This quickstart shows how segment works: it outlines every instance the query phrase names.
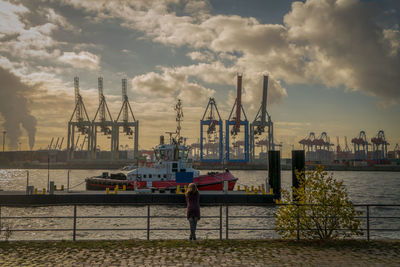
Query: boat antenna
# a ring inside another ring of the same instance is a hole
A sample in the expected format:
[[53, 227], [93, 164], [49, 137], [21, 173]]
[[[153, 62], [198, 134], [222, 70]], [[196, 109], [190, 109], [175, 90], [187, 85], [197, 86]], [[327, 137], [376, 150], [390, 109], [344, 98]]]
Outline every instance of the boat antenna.
[[183, 114], [182, 102], [179, 98], [178, 101], [174, 109], [176, 112], [176, 118], [177, 126], [175, 134], [175, 139], [178, 144], [182, 143], [182, 138], [180, 135], [181, 127], [181, 123], [183, 120], [184, 115]]

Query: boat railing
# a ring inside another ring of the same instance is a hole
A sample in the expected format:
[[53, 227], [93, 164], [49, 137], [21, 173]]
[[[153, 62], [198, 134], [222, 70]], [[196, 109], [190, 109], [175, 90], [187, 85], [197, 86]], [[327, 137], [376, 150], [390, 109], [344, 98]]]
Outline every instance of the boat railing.
[[[176, 219], [183, 220], [181, 225], [185, 225], [183, 221], [186, 220], [186, 216], [167, 215], [156, 215], [152, 214], [152, 208], [162, 206], [158, 204], [137, 205], [139, 204], [124, 204], [116, 203], [115, 205], [111, 204], [99, 205], [101, 204], [70, 204], [61, 206], [72, 207], [72, 214], [60, 216], [53, 216], [49, 215], [41, 216], [12, 216], [8, 215], [4, 216], [4, 210], [11, 214], [12, 209], [31, 208], [54, 206], [46, 204], [31, 206], [10, 206], [2, 204], [0, 207], [0, 238], [6, 230], [9, 234], [15, 232], [70, 232], [70, 238], [75, 241], [79, 232], [103, 232], [108, 231], [113, 233], [119, 231], [138, 231], [145, 232], [147, 241], [151, 239], [151, 234], [158, 231], [176, 231], [180, 232], [185, 231], [189, 232], [189, 227], [161, 227], [159, 222], [157, 227], [152, 226], [152, 222], [156, 220], [161, 220], [161, 224], [168, 219]], [[280, 205], [286, 204], [236, 205], [217, 205], [218, 210], [217, 215], [207, 216], [202, 216], [200, 226], [196, 231], [211, 231], [217, 233], [212, 236], [221, 239], [231, 239], [230, 234], [244, 231], [251, 232], [276, 232], [275, 224], [276, 214]], [[353, 206], [358, 210], [362, 212], [362, 215], [357, 217], [362, 223], [361, 229], [363, 233], [362, 239], [370, 240], [373, 239], [400, 239], [400, 216], [393, 216], [387, 211], [391, 211], [395, 214], [400, 214], [400, 205], [396, 204], [357, 204]], [[96, 206], [101, 211], [102, 207], [107, 206], [136, 207], [140, 206], [146, 209], [145, 214], [137, 215], [78, 215], [79, 207]], [[100, 228], [98, 221], [104, 219], [133, 219], [129, 225], [134, 225], [138, 227], [106, 227]], [[12, 221], [23, 221], [18, 225], [29, 225], [30, 220], [47, 220], [49, 225], [43, 223], [40, 228], [26, 227], [28, 228], [14, 227]], [[252, 210], [248, 207], [265, 208], [266, 213], [258, 211], [255, 213], [245, 214], [241, 211], [237, 214], [230, 210], [236, 207], [246, 207], [246, 210]], [[273, 222], [268, 225], [264, 223], [259, 224], [262, 227], [252, 227], [248, 225], [248, 220], [255, 220], [259, 223], [263, 220], [272, 220]], [[48, 228], [48, 226], [54, 224], [54, 219], [69, 220], [69, 223], [64, 222], [62, 228]], [[80, 226], [78, 220], [96, 219], [96, 223], [88, 227], [84, 225]], [[287, 229], [296, 231], [298, 241], [301, 237], [301, 231], [305, 231], [299, 224], [293, 229]], [[182, 209], [182, 214], [185, 214], [185, 207], [181, 205], [174, 205], [175, 208]], [[146, 221], [143, 225], [139, 225], [133, 221], [139, 219]], [[379, 234], [384, 232], [392, 233], [392, 237], [386, 237]], [[213, 225], [209, 220], [214, 220], [214, 227], [201, 227], [201, 225]], [[335, 229], [333, 230], [346, 231], [351, 229]], [[245, 225], [239, 221], [246, 219]], [[311, 231], [317, 229], [307, 229], [307, 231]], [[389, 214], [383, 214], [386, 210]], [[298, 203], [298, 207], [303, 206]], [[113, 239], [113, 235], [112, 237], [106, 239]]]

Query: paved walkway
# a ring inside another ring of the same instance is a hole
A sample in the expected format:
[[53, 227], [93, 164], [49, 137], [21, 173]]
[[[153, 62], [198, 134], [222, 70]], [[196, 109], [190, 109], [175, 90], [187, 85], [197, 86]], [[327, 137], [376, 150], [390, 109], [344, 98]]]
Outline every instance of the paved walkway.
[[65, 242], [0, 242], [0, 266], [250, 266], [369, 266], [400, 266], [400, 241], [390, 242], [336, 242], [332, 243], [300, 242], [289, 242], [273, 240], [254, 241], [242, 240], [217, 241], [209, 240], [200, 241], [196, 244], [185, 241], [107, 241]]

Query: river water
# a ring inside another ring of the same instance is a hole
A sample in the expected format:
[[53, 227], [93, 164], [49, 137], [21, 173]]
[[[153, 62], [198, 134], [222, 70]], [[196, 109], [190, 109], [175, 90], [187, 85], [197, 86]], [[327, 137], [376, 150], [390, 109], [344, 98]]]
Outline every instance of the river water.
[[[335, 179], [343, 180], [349, 195], [354, 204], [400, 204], [400, 172], [332, 172]], [[77, 239], [146, 239], [146, 230], [106, 231], [89, 231], [93, 228], [116, 229], [138, 228], [143, 229], [147, 226], [146, 218], [78, 218], [76, 227], [83, 230], [77, 230]], [[12, 220], [3, 218], [9, 216], [73, 216], [73, 206], [54, 206], [52, 207], [20, 208], [2, 207], [1, 212], [3, 228], [7, 225], [14, 229], [37, 229], [41, 228], [64, 229], [71, 229], [73, 221], [71, 218], [64, 218]], [[151, 230], [150, 239], [186, 239], [188, 235], [188, 230], [179, 230], [188, 228], [188, 222], [184, 217], [186, 208], [179, 206], [151, 206], [151, 215], [162, 216], [181, 216], [181, 218], [151, 218], [151, 228], [172, 228], [178, 230]], [[134, 216], [147, 214], [147, 207], [79, 206], [77, 210], [77, 216]], [[68, 170], [41, 170], [29, 170], [29, 184], [41, 189], [47, 187], [48, 176], [59, 187], [63, 185], [67, 187]], [[0, 170], [0, 189], [6, 191], [25, 190], [27, 182], [27, 170]], [[10, 240], [71, 239], [73, 231], [17, 232], [12, 233]], [[229, 228], [274, 228], [274, 222], [273, 218], [229, 218]], [[263, 184], [267, 176], [267, 171], [231, 171], [239, 180], [237, 185], [257, 186]], [[69, 177], [71, 191], [85, 191], [84, 181], [85, 177], [97, 175], [106, 170], [70, 170]], [[212, 239], [219, 238], [219, 230], [199, 230], [203, 229], [218, 229], [220, 224], [219, 218], [203, 218], [199, 223], [198, 236], [203, 239]], [[229, 206], [229, 216], [246, 215], [273, 216], [276, 208]], [[229, 230], [229, 238], [276, 238], [280, 237], [272, 230], [257, 231], [253, 230], [241, 231], [235, 230]], [[370, 229], [400, 229], [400, 219], [376, 219], [372, 218], [370, 222]], [[385, 216], [393, 216], [400, 217], [400, 207], [370, 207], [370, 217]], [[394, 232], [371, 231], [371, 238], [388, 239], [400, 239], [400, 231]], [[220, 207], [202, 207], [202, 216], [220, 216]], [[282, 171], [282, 188], [287, 189], [291, 188], [291, 171]], [[225, 223], [225, 207], [223, 213], [223, 233], [224, 239], [226, 234]], [[365, 206], [359, 208], [366, 215]], [[365, 229], [366, 225], [364, 220], [362, 224]], [[0, 239], [4, 237], [0, 235]]]

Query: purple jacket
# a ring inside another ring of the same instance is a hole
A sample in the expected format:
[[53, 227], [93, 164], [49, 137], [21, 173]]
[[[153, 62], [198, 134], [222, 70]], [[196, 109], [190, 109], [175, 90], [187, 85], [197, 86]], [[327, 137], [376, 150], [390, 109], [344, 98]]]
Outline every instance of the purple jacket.
[[200, 218], [200, 197], [199, 193], [194, 193], [196, 194], [189, 194], [186, 196], [187, 208], [187, 218], [194, 217]]

